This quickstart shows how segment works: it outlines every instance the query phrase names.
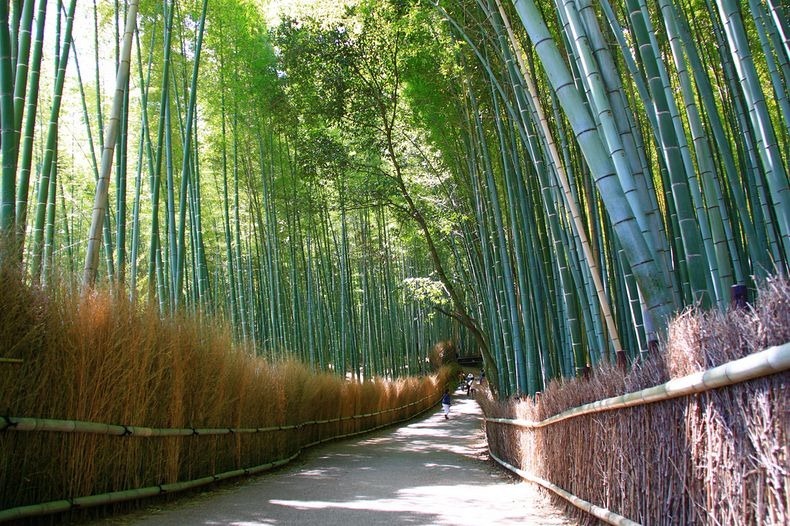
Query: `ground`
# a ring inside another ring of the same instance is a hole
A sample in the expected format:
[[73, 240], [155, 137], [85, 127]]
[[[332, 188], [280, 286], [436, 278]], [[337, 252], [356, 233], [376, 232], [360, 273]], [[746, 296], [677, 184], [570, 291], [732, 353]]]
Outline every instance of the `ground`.
[[401, 427], [387, 429], [359, 438], [341, 441], [307, 451], [297, 462], [284, 469], [169, 504], [153, 506], [134, 514], [103, 521], [101, 525], [225, 525], [244, 526], [267, 525], [468, 525], [531, 525], [566, 526], [577, 524], [562, 514], [536, 486], [515, 480], [489, 460], [478, 405], [458, 392], [447, 421], [439, 409], [429, 411], [426, 416]]

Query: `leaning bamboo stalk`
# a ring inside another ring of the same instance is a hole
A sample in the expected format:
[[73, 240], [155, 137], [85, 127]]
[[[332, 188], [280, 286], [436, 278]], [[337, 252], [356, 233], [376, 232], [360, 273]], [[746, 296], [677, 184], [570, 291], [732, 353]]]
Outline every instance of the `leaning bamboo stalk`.
[[0, 431], [82, 433], [117, 436], [154, 437], [193, 436], [263, 433], [288, 430], [300, 429], [307, 426], [367, 418], [401, 410], [420, 404], [434, 396], [430, 395], [418, 400], [395, 408], [386, 409], [378, 412], [358, 414], [330, 419], [306, 421], [298, 424], [281, 425], [253, 428], [237, 428], [227, 427], [205, 428], [154, 428], [141, 426], [110, 424], [96, 422], [73, 420], [2, 416], [0, 420]]
[[584, 261], [588, 264], [590, 273], [614, 352], [618, 354], [623, 352], [620, 335], [614, 320], [609, 300], [606, 294], [601, 276], [601, 270], [592, 252], [590, 244], [577, 202], [572, 193], [568, 175], [561, 161], [558, 149], [550, 130], [547, 117], [538, 97], [538, 91], [525, 61], [526, 53], [514, 33], [509, 20], [500, 0], [495, 1], [511, 44], [514, 48], [517, 61], [529, 94], [534, 101], [533, 108], [537, 117], [537, 121], [546, 143], [551, 164], [554, 168], [557, 179], [560, 183], [573, 223], [575, 231], [581, 244]]
[[790, 370], [790, 342], [776, 346], [704, 371], [681, 377], [653, 387], [601, 400], [575, 407], [541, 421], [531, 421], [520, 419], [494, 418], [486, 418], [486, 421], [534, 429], [548, 426], [572, 418], [584, 415], [653, 403], [704, 392], [709, 390], [728, 386]]
[[[439, 402], [436, 398], [433, 403], [421, 410], [402, 419], [349, 433], [327, 437], [302, 446], [291, 456], [254, 467], [229, 471], [207, 476], [192, 480], [86, 496], [0, 510], [0, 523], [30, 517], [61, 513], [71, 510], [106, 505], [179, 492], [210, 484], [214, 482], [247, 475], [253, 475], [285, 465], [297, 458], [306, 449], [330, 441], [361, 435], [410, 420], [428, 411]], [[362, 416], [373, 416], [384, 412], [393, 411], [416, 405], [435, 396], [428, 396], [395, 409], [363, 415], [356, 415], [325, 421], [330, 422]], [[314, 423], [323, 423], [322, 420]]]
[[110, 122], [106, 132], [101, 161], [101, 168], [96, 190], [82, 285], [84, 290], [92, 287], [95, 281], [98, 266], [100, 235], [104, 224], [109, 196], [109, 177], [113, 161], [113, 155], [120, 124], [121, 113], [124, 97], [128, 84], [132, 43], [132, 37], [135, 29], [139, 0], [130, 0], [128, 7], [121, 59], [117, 73], [115, 91]]
[[598, 506], [582, 499], [570, 493], [556, 485], [546, 480], [515, 467], [501, 459], [489, 451], [489, 455], [502, 466], [526, 480], [538, 484], [546, 489], [551, 491], [569, 502], [578, 508], [609, 524], [620, 526], [640, 526], [638, 523], [609, 510]]

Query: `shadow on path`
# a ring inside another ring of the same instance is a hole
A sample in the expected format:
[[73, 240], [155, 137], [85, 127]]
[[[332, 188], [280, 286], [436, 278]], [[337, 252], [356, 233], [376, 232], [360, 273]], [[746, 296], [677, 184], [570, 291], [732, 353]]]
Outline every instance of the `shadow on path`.
[[442, 524], [453, 525], [522, 524], [569, 525], [573, 523], [553, 507], [544, 496], [529, 484], [515, 482], [487, 461], [487, 449], [481, 427], [480, 409], [472, 399], [455, 398], [449, 421], [436, 409], [421, 420], [399, 428], [386, 429], [364, 437], [330, 444], [305, 453], [300, 462], [276, 472], [248, 480], [241, 484], [202, 494], [186, 501], [145, 510], [147, 516], [134, 515], [101, 523], [104, 524], [175, 525], [189, 524], [210, 526], [219, 525], [247, 526], [260, 525], [407, 525]]

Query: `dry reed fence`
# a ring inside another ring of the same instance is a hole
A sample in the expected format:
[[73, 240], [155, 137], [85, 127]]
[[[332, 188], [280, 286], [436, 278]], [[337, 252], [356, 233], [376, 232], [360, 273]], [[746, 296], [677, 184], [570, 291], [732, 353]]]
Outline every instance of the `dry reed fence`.
[[[491, 452], [523, 471], [551, 482], [582, 499], [645, 525], [678, 524], [721, 525], [761, 524], [790, 525], [790, 373], [783, 372], [763, 378], [676, 399], [571, 418], [536, 430], [488, 421], [487, 432]], [[687, 311], [672, 323], [662, 352], [626, 373], [611, 366], [597, 370], [590, 378], [553, 383], [538, 399], [498, 402], [484, 394], [478, 397], [487, 417], [540, 421], [574, 407], [661, 384], [669, 380], [705, 370], [770, 347], [790, 342], [790, 283], [780, 278], [761, 284], [757, 304], [744, 310], [731, 310], [726, 313]], [[597, 523], [596, 519], [557, 499], [584, 523]]]
[[[0, 450], [0, 510], [60, 500], [192, 480], [289, 458], [310, 444], [387, 425], [415, 415], [435, 405], [450, 373], [443, 369], [437, 376], [392, 381], [349, 382], [331, 375], [313, 373], [297, 362], [269, 363], [233, 345], [228, 330], [204, 319], [183, 317], [164, 321], [151, 309], [133, 307], [129, 302], [101, 294], [82, 299], [64, 293], [54, 299], [21, 284], [14, 274], [0, 268], [0, 356], [24, 361], [0, 364]], [[159, 436], [112, 436], [88, 433], [27, 432], [10, 429], [15, 417], [72, 420], [157, 428], [278, 428], [256, 432], [229, 432], [221, 435]], [[72, 518], [74, 514], [46, 520], [58, 522]]]

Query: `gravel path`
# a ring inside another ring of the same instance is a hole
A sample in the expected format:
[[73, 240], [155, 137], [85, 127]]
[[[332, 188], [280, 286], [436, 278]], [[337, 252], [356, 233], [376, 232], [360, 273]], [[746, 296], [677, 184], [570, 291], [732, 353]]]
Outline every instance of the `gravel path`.
[[429, 412], [427, 417], [399, 428], [386, 429], [364, 437], [330, 444], [305, 453], [298, 462], [279, 471], [160, 507], [150, 507], [138, 513], [106, 521], [100, 524], [239, 526], [268, 525], [473, 525], [571, 525], [575, 523], [560, 512], [532, 484], [515, 482], [488, 460], [479, 407], [474, 401], [460, 397], [454, 401], [449, 421], [438, 411]]

